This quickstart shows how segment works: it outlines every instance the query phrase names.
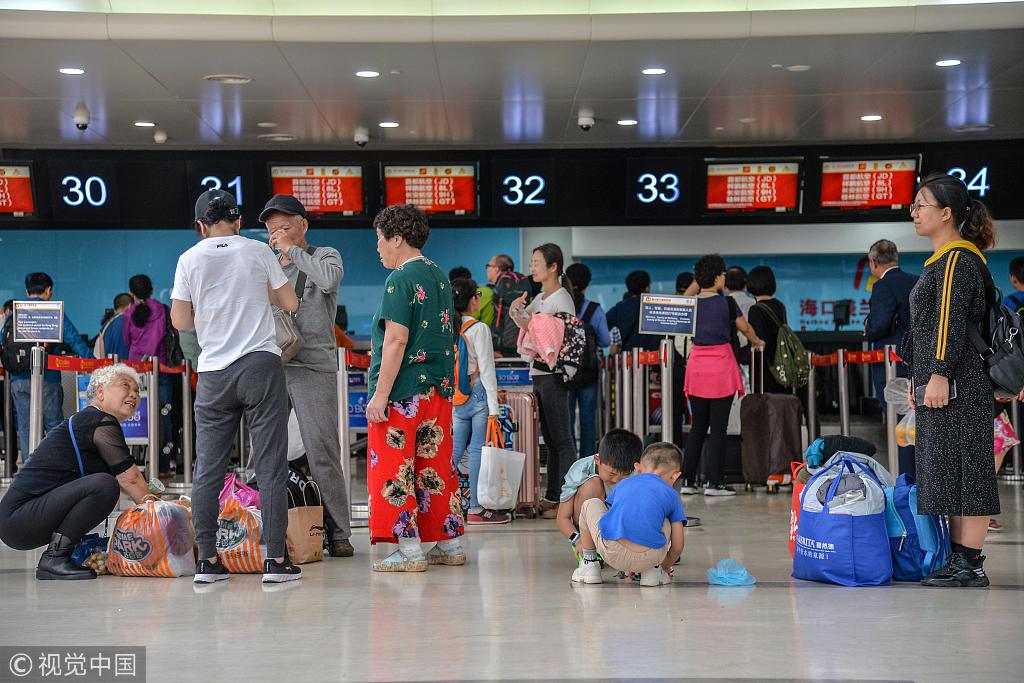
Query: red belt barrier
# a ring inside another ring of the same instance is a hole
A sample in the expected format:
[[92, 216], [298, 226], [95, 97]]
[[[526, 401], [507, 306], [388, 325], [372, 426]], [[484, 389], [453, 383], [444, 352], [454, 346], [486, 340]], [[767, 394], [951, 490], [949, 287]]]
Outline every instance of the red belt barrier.
[[[70, 356], [61, 356], [49, 355], [47, 364], [48, 370], [90, 373], [107, 366], [115, 364], [112, 359], [87, 359]], [[141, 373], [148, 373], [151, 369], [153, 364], [146, 362], [120, 361], [119, 362], [132, 368]], [[173, 367], [160, 363], [160, 370], [161, 374], [181, 374], [185, 371], [184, 365]]]
[[640, 365], [661, 365], [661, 351], [642, 351], [638, 354]]
[[[878, 349], [870, 351], [846, 351], [846, 362], [849, 364], [872, 364], [884, 362], [884, 349]], [[811, 362], [815, 367], [826, 367], [838, 365], [838, 352], [830, 354], [824, 355], [812, 355]], [[904, 362], [895, 352], [891, 352], [890, 358], [892, 362]]]
[[811, 364], [815, 367], [826, 367], [838, 365], [838, 352], [826, 355], [812, 355], [811, 360]]
[[355, 353], [347, 349], [345, 357], [347, 366], [362, 369], [369, 369], [370, 365], [370, 355]]

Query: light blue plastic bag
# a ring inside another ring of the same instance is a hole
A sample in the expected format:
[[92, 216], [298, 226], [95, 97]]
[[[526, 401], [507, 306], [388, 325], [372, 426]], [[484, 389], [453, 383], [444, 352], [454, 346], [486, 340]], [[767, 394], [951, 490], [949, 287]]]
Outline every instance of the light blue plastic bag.
[[713, 585], [732, 586], [749, 586], [756, 583], [756, 577], [752, 576], [742, 564], [731, 558], [720, 560], [717, 565], [707, 570], [707, 578], [709, 583]]

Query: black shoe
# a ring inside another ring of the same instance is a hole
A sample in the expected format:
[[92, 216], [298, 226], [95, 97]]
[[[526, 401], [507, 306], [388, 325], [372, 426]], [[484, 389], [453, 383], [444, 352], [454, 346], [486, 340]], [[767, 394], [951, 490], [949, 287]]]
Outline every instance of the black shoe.
[[983, 566], [984, 556], [979, 557], [980, 562], [977, 567], [973, 567], [958, 553], [954, 552], [943, 566], [935, 572], [923, 578], [921, 582], [923, 586], [938, 587], [989, 587], [989, 580]]
[[230, 577], [230, 572], [221, 560], [215, 563], [205, 559], [198, 561], [194, 578], [194, 583], [201, 584], [210, 584], [221, 581], [226, 580]]
[[264, 560], [263, 583], [281, 583], [301, 579], [301, 569], [291, 563], [290, 559], [286, 556], [283, 562], [280, 563], [272, 559]]
[[331, 541], [328, 547], [328, 554], [332, 557], [352, 557], [354, 554], [354, 548], [349, 540], [339, 540]]
[[74, 562], [71, 556], [78, 543], [56, 532], [52, 535], [50, 544], [42, 555], [37, 565], [36, 576], [37, 580], [86, 580], [98, 578], [96, 572], [91, 569], [82, 567]]

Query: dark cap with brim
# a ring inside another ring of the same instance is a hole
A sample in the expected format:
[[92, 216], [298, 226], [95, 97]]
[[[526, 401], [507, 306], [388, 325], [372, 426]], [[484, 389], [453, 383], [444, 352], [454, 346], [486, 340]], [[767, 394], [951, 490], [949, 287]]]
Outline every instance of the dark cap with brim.
[[221, 199], [223, 206], [223, 210], [217, 213], [222, 214], [213, 221], [214, 222], [228, 218], [234, 219], [240, 217], [240, 210], [237, 204], [235, 197], [232, 193], [221, 190], [208, 190], [200, 195], [195, 206], [195, 221], [209, 222], [207, 216], [207, 212], [212, 202], [217, 199]]
[[276, 212], [308, 218], [307, 211], [301, 202], [295, 196], [284, 194], [276, 194], [267, 203], [259, 216], [259, 221], [265, 223], [269, 216]]

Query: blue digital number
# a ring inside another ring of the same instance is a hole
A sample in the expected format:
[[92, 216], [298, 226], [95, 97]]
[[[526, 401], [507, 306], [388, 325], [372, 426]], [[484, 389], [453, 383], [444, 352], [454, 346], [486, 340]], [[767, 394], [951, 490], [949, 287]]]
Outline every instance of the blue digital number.
[[546, 205], [546, 199], [541, 196], [546, 186], [544, 178], [538, 175], [530, 175], [524, 179], [516, 175], [509, 175], [501, 182], [507, 193], [502, 195], [503, 202], [509, 206], [528, 205]]
[[968, 191], [978, 192], [978, 197], [984, 197], [987, 190], [991, 188], [987, 180], [988, 166], [983, 166], [974, 176], [969, 183], [966, 179], [968, 174], [964, 168], [960, 167], [954, 167], [949, 169], [946, 174], [957, 177], [967, 185]]
[[61, 182], [66, 191], [62, 196], [62, 200], [69, 206], [76, 207], [86, 203], [94, 207], [103, 207], [107, 200], [107, 187], [105, 182], [100, 176], [90, 176], [83, 181], [79, 176], [69, 175], [63, 178]]
[[[234, 177], [231, 181], [226, 184], [226, 187], [234, 190], [237, 206], [243, 206], [243, 197], [242, 180], [240, 175]], [[199, 183], [207, 190], [218, 190], [222, 189], [223, 184], [221, 179], [216, 176], [210, 175], [203, 178]]]
[[642, 173], [637, 180], [641, 187], [641, 191], [636, 194], [639, 201], [645, 204], [650, 204], [658, 201], [668, 204], [674, 203], [680, 198], [679, 179], [675, 173], [665, 173], [659, 177], [652, 173]]

